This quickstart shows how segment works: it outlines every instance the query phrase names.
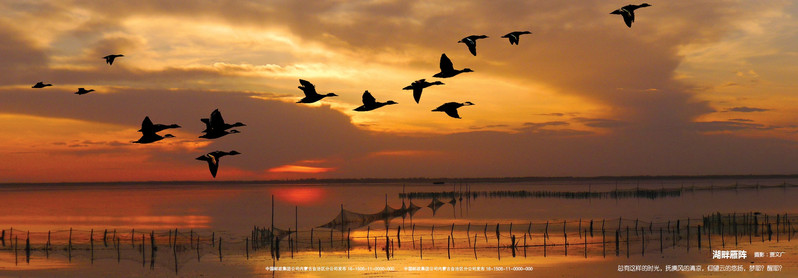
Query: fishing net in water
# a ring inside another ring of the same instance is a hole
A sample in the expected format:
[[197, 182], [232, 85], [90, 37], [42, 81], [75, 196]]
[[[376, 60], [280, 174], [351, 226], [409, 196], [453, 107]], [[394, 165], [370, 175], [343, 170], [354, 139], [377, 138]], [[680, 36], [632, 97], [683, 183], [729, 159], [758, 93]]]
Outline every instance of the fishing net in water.
[[327, 223], [318, 227], [320, 228], [326, 228], [344, 231], [350, 229], [355, 229], [367, 226], [376, 221], [384, 221], [387, 226], [392, 218], [411, 216], [421, 208], [411, 202], [407, 207], [403, 201], [402, 207], [398, 209], [390, 207], [386, 204], [382, 210], [378, 212], [369, 214], [359, 213], [343, 209], [341, 211], [334, 219]]

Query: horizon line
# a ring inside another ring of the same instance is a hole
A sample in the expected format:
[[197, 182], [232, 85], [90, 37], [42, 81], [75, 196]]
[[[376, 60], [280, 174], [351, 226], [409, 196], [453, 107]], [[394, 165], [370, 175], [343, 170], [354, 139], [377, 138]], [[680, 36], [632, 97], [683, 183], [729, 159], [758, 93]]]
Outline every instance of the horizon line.
[[385, 183], [408, 182], [421, 182], [436, 183], [441, 182], [474, 183], [497, 182], [495, 183], [524, 182], [565, 181], [584, 181], [599, 180], [597, 181], [660, 180], [699, 179], [705, 180], [718, 179], [741, 179], [745, 180], [760, 179], [798, 178], [798, 174], [716, 174], [714, 175], [645, 175], [593, 176], [529, 176], [507, 177], [472, 177], [468, 178], [448, 177], [436, 177], [380, 178], [318, 178], [284, 179], [248, 180], [180, 180], [169, 181], [159, 180], [141, 181], [102, 181], [70, 182], [1, 182], [0, 186], [39, 185], [85, 185], [108, 184], [122, 185], [129, 184], [205, 184], [224, 183], [247, 184], [291, 184], [314, 183], [320, 184], [343, 183]]

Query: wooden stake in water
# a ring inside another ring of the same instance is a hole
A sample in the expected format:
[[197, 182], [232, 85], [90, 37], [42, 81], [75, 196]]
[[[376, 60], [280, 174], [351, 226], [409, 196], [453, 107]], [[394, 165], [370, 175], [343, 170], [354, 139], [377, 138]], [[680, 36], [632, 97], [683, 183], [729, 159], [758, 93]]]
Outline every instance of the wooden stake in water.
[[115, 238], [116, 242], [115, 246], [117, 251], [117, 254], [118, 264], [121, 263], [121, 250], [120, 252], [121, 239], [119, 238]]
[[587, 230], [585, 230], [584, 245], [584, 255], [586, 259], [587, 257]]
[[350, 256], [350, 251], [351, 247], [350, 242], [351, 228], [349, 228], [347, 234], [347, 258], [351, 257]]
[[467, 241], [469, 244], [469, 248], [471, 244], [470, 243], [470, 229], [471, 223], [469, 222], [467, 226]]
[[397, 226], [397, 242], [398, 248], [401, 248], [401, 238], [400, 234], [401, 230], [401, 225], [399, 226]]
[[630, 251], [629, 230], [629, 226], [626, 226], [626, 246], [627, 244], [626, 253], [628, 259], [630, 256]]
[[548, 256], [547, 255], [547, 239], [545, 235], [543, 237], [543, 243], [544, 243], [543, 245], [544, 257]]
[[[218, 251], [220, 263], [222, 260], [222, 237], [219, 238], [219, 242]], [[279, 253], [279, 241], [277, 242], [278, 246], [278, 251]], [[278, 252], [277, 255], [278, 261], [279, 259], [279, 254]]]
[[26, 263], [29, 264], [30, 262], [30, 254], [31, 250], [30, 243], [30, 233], [28, 230], [26, 238], [26, 244], [25, 248], [26, 254]]
[[527, 245], [526, 238], [527, 240], [527, 236], [525, 233], [523, 243], [524, 249], [523, 247], [524, 254], [525, 259], [527, 255], [526, 248], [527, 250]]
[[386, 242], [385, 246], [386, 254], [386, 259], [389, 260], [390, 260], [390, 243], [389, 238], [390, 237], [386, 236]]
[[93, 265], [94, 256], [94, 252], [93, 235], [93, 229], [91, 229], [90, 234], [90, 239], [91, 255], [90, 260]]
[[512, 256], [515, 257], [516, 257], [516, 247], [515, 249], [516, 243], [516, 239], [515, 235], [511, 235], [511, 246]]
[[145, 235], [146, 234], [142, 233], [141, 254], [142, 252], [142, 267], [144, 267], [146, 262], [145, 255]]
[[488, 225], [486, 222], [484, 229], [484, 233], [483, 231], [485, 238], [486, 242], [488, 242], [487, 233], [487, 229]]
[[46, 254], [46, 258], [49, 258], [49, 251], [51, 242], [50, 239], [50, 234], [51, 236], [49, 229], [48, 232], [48, 237], [47, 242], [45, 248]]
[[435, 226], [433, 223], [431, 230], [431, 234], [432, 244], [433, 250], [435, 247], [434, 234], [434, 230]]
[[451, 236], [447, 236], [447, 253], [448, 259], [451, 259], [450, 250], [450, 246]]
[[602, 254], [603, 258], [606, 258], [606, 234], [603, 228], [602, 231]]
[[620, 256], [619, 255], [619, 240], [620, 238], [619, 234], [619, 230], [616, 229], [615, 238], [615, 245], [616, 257]]
[[642, 251], [641, 252], [641, 256], [644, 256], [645, 252], [645, 247], [646, 243], [645, 238], [645, 230], [641, 228], [642, 239], [641, 242], [641, 247]]
[[544, 238], [548, 238], [548, 228], [549, 224], [548, 219], [545, 226], [544, 234]]
[[701, 247], [701, 225], [697, 225], [696, 228], [697, 228], [698, 244], [698, 248], [700, 251]]
[[70, 227], [68, 243], [68, 255], [69, 261], [71, 264], [71, 259], [72, 241], [72, 228]]
[[567, 256], [568, 246], [567, 234], [565, 232], [564, 235], [564, 245], [563, 243], [564, 251], [564, 255]]
[[496, 228], [497, 246], [497, 256], [499, 260], [501, 259], [500, 246], [500, 237], [499, 230], [499, 226], [498, 222]]
[[246, 258], [248, 261], [249, 257], [249, 238], [246, 238], [245, 240], [245, 244]]
[[[477, 248], [476, 250], [477, 246], [476, 247], [477, 243], [477, 240], [478, 234], [475, 234], [474, 242], [473, 247], [474, 252], [475, 260], [477, 260]], [[469, 241], [470, 243], [470, 238]]]

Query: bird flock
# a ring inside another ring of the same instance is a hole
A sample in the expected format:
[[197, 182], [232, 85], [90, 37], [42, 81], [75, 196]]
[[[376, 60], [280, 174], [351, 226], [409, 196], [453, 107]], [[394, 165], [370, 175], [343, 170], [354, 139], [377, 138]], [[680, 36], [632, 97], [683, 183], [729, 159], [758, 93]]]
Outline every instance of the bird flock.
[[[205, 128], [199, 138], [210, 139], [217, 139], [226, 135], [240, 133], [240, 131], [233, 128], [247, 126], [239, 121], [232, 124], [225, 122], [220, 111], [216, 109], [210, 113], [210, 118], [203, 118], [199, 120], [205, 124]], [[168, 138], [176, 137], [171, 134], [160, 135], [156, 133], [169, 129], [182, 127], [176, 124], [154, 124], [146, 115], [138, 131], [142, 134], [140, 138], [132, 143], [139, 144], [150, 144]], [[317, 102], [327, 97], [339, 96], [334, 93], [319, 94], [316, 90], [315, 85], [305, 79], [299, 79], [300, 84], [299, 89], [304, 93], [304, 97], [296, 102], [308, 104]], [[444, 52], [441, 56], [439, 65], [440, 71], [432, 76], [436, 78], [450, 78], [466, 72], [474, 72], [469, 68], [455, 69], [453, 63]], [[197, 157], [196, 160], [207, 161], [211, 175], [215, 179], [219, 166], [219, 159], [224, 156], [230, 156], [242, 154], [234, 150], [228, 152], [216, 150]], [[394, 101], [379, 102], [367, 89], [362, 95], [362, 105], [353, 110], [360, 112], [371, 111], [389, 105], [398, 104]], [[402, 89], [405, 90], [412, 90], [414, 101], [419, 104], [424, 89], [435, 85], [446, 85], [440, 81], [429, 82], [425, 79], [418, 79]], [[639, 5], [630, 4], [613, 11], [609, 14], [617, 14], [622, 16], [625, 24], [630, 28], [635, 19], [634, 11], [640, 8], [652, 6], [646, 2]], [[433, 112], [444, 112], [450, 117], [460, 119], [457, 108], [474, 105], [470, 100], [463, 102], [447, 102], [430, 111]], [[465, 44], [468, 50], [473, 56], [477, 56], [477, 40], [490, 38], [486, 35], [470, 35], [456, 42]], [[513, 31], [500, 37], [507, 38], [511, 45], [518, 45], [520, 36], [526, 34], [533, 34], [529, 31]], [[113, 54], [102, 57], [110, 67], [117, 58], [125, 56], [122, 54]], [[31, 87], [38, 89], [49, 87], [54, 85], [40, 81]], [[94, 89], [78, 88], [77, 95], [83, 95], [95, 91]]]

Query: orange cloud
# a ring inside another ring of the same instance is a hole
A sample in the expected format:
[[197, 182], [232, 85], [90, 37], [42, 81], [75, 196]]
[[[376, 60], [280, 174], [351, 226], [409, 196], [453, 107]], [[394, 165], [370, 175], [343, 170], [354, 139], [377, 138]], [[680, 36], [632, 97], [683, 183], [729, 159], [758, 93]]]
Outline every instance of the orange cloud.
[[321, 167], [302, 166], [296, 165], [285, 165], [269, 169], [268, 172], [275, 173], [323, 173], [335, 170], [335, 168]]

